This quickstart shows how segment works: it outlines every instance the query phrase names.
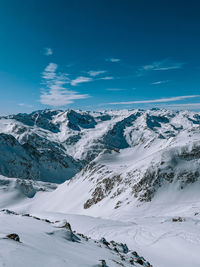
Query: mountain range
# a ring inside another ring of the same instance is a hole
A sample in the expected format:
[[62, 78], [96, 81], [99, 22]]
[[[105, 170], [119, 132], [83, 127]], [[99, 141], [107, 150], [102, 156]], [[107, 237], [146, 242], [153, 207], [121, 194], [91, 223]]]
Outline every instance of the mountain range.
[[[117, 240], [121, 242], [126, 241], [131, 247], [135, 246], [140, 254], [145, 253], [152, 263], [159, 267], [174, 266], [172, 262], [188, 267], [188, 262], [182, 261], [178, 251], [179, 243], [183, 251], [189, 257], [188, 247], [196, 251], [200, 238], [200, 234], [198, 229], [200, 214], [199, 196], [200, 182], [200, 113], [185, 111], [174, 111], [161, 109], [139, 110], [91, 111], [69, 110], [46, 110], [38, 111], [28, 114], [19, 114], [0, 117], [0, 184], [1, 196], [0, 207], [14, 210], [20, 214], [26, 212], [50, 219], [65, 215], [74, 223], [75, 227], [83, 233], [99, 239], [103, 236], [111, 240], [116, 236]], [[171, 254], [172, 260], [164, 260], [166, 256], [165, 251], [169, 245], [168, 239], [177, 242], [176, 255]], [[155, 247], [161, 246], [160, 256], [155, 255]], [[178, 222], [178, 228], [174, 230], [174, 222]], [[200, 259], [194, 254], [195, 264]], [[190, 228], [195, 226], [194, 233]], [[78, 222], [80, 217], [83, 225]], [[120, 231], [117, 235], [113, 230]], [[180, 241], [179, 237], [183, 238], [184, 242]], [[192, 242], [191, 246], [186, 242]]]

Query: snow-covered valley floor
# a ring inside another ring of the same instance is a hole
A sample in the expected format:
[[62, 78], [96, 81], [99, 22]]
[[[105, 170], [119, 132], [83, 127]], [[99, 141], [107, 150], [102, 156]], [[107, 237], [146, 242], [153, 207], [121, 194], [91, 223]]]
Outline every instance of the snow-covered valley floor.
[[[49, 183], [47, 188], [49, 192], [39, 192], [32, 198], [26, 198], [19, 189], [14, 186], [4, 184], [0, 186], [1, 193], [1, 197], [6, 200], [0, 208], [7, 208], [16, 212], [21, 215], [8, 214], [2, 211], [0, 213], [0, 241], [1, 245], [0, 256], [0, 266], [6, 266], [10, 267], [19, 266], [67, 266], [71, 267], [76, 266], [101, 266], [98, 260], [105, 259], [108, 266], [120, 266], [113, 259], [122, 263], [122, 266], [131, 266], [129, 262], [121, 261], [118, 256], [114, 255], [106, 247], [101, 248], [92, 241], [87, 242], [83, 239], [80, 243], [76, 243], [67, 241], [63, 232], [57, 233], [57, 224], [52, 224], [30, 217], [22, 216], [22, 214], [30, 214], [41, 219], [47, 219], [52, 222], [58, 221], [61, 223], [66, 221], [70, 223], [72, 227], [75, 231], [95, 240], [100, 240], [103, 236], [108, 241], [114, 240], [120, 243], [126, 243], [128, 247], [131, 251], [136, 251], [155, 267], [196, 267], [200, 266], [200, 203], [195, 198], [188, 202], [181, 200], [175, 204], [169, 200], [169, 203], [160, 200], [150, 203], [143, 204], [139, 207], [135, 208], [131, 215], [124, 211], [124, 216], [109, 218], [95, 217], [82, 214], [71, 214], [54, 211], [45, 212], [42, 208], [44, 199], [51, 194], [52, 189]], [[17, 233], [22, 243], [4, 239], [5, 235], [11, 233]], [[1, 183], [7, 181], [7, 178], [2, 178]], [[45, 187], [45, 182], [39, 185]]]

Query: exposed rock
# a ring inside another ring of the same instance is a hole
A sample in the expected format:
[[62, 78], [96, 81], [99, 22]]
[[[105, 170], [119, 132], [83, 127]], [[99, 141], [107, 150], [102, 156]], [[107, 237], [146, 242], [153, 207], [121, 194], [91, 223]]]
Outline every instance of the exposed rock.
[[92, 194], [90, 199], [87, 200], [84, 204], [84, 209], [88, 209], [89, 208], [93, 205], [98, 203], [99, 202], [103, 199], [110, 194], [116, 184], [119, 184], [121, 180], [120, 175], [115, 175], [115, 176], [104, 178], [103, 179], [98, 181], [97, 186], [94, 190]]
[[144, 265], [144, 263], [142, 259], [137, 259], [136, 262], [141, 265]]
[[18, 234], [14, 233], [10, 234], [9, 233], [6, 237], [9, 239], [19, 242], [20, 242], [20, 239]]
[[37, 220], [42, 220], [40, 218], [35, 216], [30, 216], [33, 218]]
[[105, 245], [105, 246], [109, 248], [110, 243], [103, 237], [102, 237], [99, 242], [100, 242]]
[[185, 218], [179, 217], [175, 218], [172, 218], [172, 222], [184, 222], [185, 220]]
[[51, 221], [47, 219], [43, 219], [44, 221], [48, 223], [53, 223]]
[[124, 264], [121, 262], [115, 260], [111, 260], [114, 262], [119, 266], [123, 266], [124, 267]]
[[34, 188], [31, 180], [19, 179], [17, 179], [15, 184], [14, 187], [21, 192], [21, 193], [29, 198], [35, 197], [34, 196], [36, 193], [36, 189]]
[[59, 228], [64, 228], [70, 231], [72, 231], [70, 223], [66, 222], [65, 223], [65, 224]]
[[106, 265], [106, 261], [102, 259], [103, 260], [99, 260], [100, 264], [100, 266], [98, 267], [109, 267]]
[[19, 214], [11, 210], [7, 209], [2, 209], [1, 211], [7, 214], [17, 215]]

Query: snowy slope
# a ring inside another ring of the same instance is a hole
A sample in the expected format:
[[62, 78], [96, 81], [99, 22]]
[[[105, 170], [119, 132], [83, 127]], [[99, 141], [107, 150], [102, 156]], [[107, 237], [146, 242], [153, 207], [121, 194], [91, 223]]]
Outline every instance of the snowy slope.
[[[91, 210], [95, 216], [78, 215], [70, 214], [63, 211], [70, 208], [75, 200], [75, 196], [71, 193], [69, 202], [66, 202], [66, 195], [57, 195], [62, 213], [59, 212], [55, 197], [54, 185], [40, 182], [29, 183], [24, 181], [20, 185], [17, 179], [9, 179], [1, 176], [0, 198], [1, 208], [7, 208], [14, 210], [19, 214], [32, 214], [32, 216], [53, 222], [58, 221], [64, 222], [66, 220], [71, 223], [73, 229], [95, 240], [99, 240], [104, 236], [109, 243], [112, 239], [119, 243], [126, 243], [130, 250], [137, 251], [139, 255], [143, 255], [155, 267], [174, 267], [178, 266], [187, 267], [198, 267], [200, 260], [199, 248], [200, 244], [200, 213], [199, 186], [193, 184], [177, 194], [176, 189], [171, 188], [167, 190], [163, 188], [151, 202], [146, 202], [141, 205], [136, 207], [128, 205], [126, 209], [122, 210], [118, 209], [118, 214], [113, 215], [108, 202], [104, 206]], [[57, 224], [51, 224], [29, 217], [18, 215], [9, 214], [5, 211], [0, 213], [1, 238], [7, 234], [12, 233], [18, 233], [23, 243], [19, 248], [17, 244], [2, 240], [6, 246], [1, 255], [0, 260], [1, 267], [1, 259], [7, 266], [26, 266], [28, 260], [30, 266], [35, 264], [35, 256], [39, 259], [41, 256], [41, 261], [37, 262], [39, 266], [51, 266], [51, 261], [61, 266], [70, 262], [75, 263], [68, 266], [79, 266], [80, 262], [85, 265], [80, 266], [98, 266], [98, 259], [105, 259], [108, 266], [118, 266], [118, 264], [112, 265], [109, 258], [116, 259], [115, 255], [100, 250], [96, 251], [96, 246], [89, 246], [83, 242], [84, 247], [78, 247], [66, 241], [63, 234], [57, 233], [50, 239], [47, 233], [55, 231]], [[9, 258], [7, 256], [13, 248], [17, 249], [13, 257]], [[101, 218], [104, 211], [106, 211], [107, 219]], [[125, 266], [129, 266], [125, 261], [119, 261]], [[35, 195], [27, 193], [35, 191]], [[74, 209], [74, 212], [81, 213], [80, 211]], [[63, 202], [59, 201], [62, 197]], [[95, 217], [99, 214], [101, 217]], [[86, 257], [83, 258], [83, 252]], [[46, 210], [54, 210], [49, 212]], [[58, 186], [59, 191], [61, 186]], [[110, 216], [108, 212], [110, 209]]]
[[[64, 266], [75, 267], [81, 266], [86, 267], [94, 266], [99, 267], [104, 267], [108, 266], [113, 267], [119, 265], [128, 267], [131, 266], [141, 266], [141, 262], [143, 266], [150, 267], [150, 263], [133, 251], [129, 250], [126, 244], [117, 243], [113, 241], [108, 243], [105, 239], [93, 240], [82, 234], [77, 233], [72, 230], [70, 225], [65, 220], [57, 221], [58, 222], [52, 221], [27, 214], [17, 214], [7, 210], [2, 210], [0, 213], [0, 226], [1, 230], [0, 235], [0, 243], [1, 247], [0, 256], [0, 266], [5, 266], [9, 267], [18, 266], [22, 267], [33, 266], [43, 267], [45, 266], [60, 267]], [[18, 240], [14, 240], [7, 237], [14, 234], [17, 235]]]

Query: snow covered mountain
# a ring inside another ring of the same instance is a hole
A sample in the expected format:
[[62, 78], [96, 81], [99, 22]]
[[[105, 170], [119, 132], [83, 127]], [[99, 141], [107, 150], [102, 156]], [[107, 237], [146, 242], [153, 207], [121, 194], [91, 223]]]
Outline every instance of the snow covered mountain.
[[9, 177], [15, 177], [39, 180], [60, 183], [77, 175], [74, 179], [67, 184], [69, 191], [75, 182], [81, 187], [84, 182], [88, 183], [87, 188], [91, 188], [87, 193], [87, 197], [82, 204], [86, 210], [106, 198], [111, 198], [117, 208], [128, 202], [130, 197], [126, 201], [127, 195], [142, 201], [150, 201], [161, 186], [167, 184], [175, 183], [180, 190], [199, 179], [200, 172], [199, 167], [200, 149], [200, 114], [185, 111], [177, 112], [153, 109], [147, 111], [137, 110], [105, 111], [101, 112], [67, 111], [56, 111], [48, 110], [34, 112], [30, 114], [18, 114], [0, 118], [0, 174]]
[[[0, 208], [1, 225], [0, 242], [6, 245], [10, 252], [17, 245], [18, 251], [12, 259], [3, 254], [0, 255], [0, 264], [14, 265], [13, 261], [22, 256], [23, 252], [28, 253], [23, 262], [25, 267], [29, 260], [41, 255], [46, 252], [38, 266], [48, 266], [51, 262], [64, 267], [66, 262], [72, 266], [79, 266], [81, 261], [83, 266], [121, 266], [132, 266], [132, 251], [127, 255], [115, 255], [113, 244], [109, 241], [114, 240], [119, 243], [125, 243], [133, 250], [146, 257], [154, 267], [198, 266], [200, 259], [199, 255], [200, 233], [199, 229], [200, 219], [200, 114], [186, 111], [153, 110], [131, 110], [90, 112], [69, 110], [65, 111], [56, 111], [48, 110], [34, 112], [30, 114], [20, 114], [0, 117]], [[52, 222], [67, 220], [80, 232], [85, 235], [80, 236], [81, 244], [71, 243], [66, 238], [67, 233], [57, 229], [57, 225]], [[6, 236], [14, 232], [19, 234], [22, 244], [13, 244]], [[55, 248], [50, 242], [54, 242], [60, 246], [67, 249], [70, 253], [65, 254]], [[89, 251], [94, 251], [94, 255], [89, 259], [84, 257], [84, 253], [88, 255]], [[106, 238], [111, 247], [101, 243], [102, 237]], [[87, 242], [84, 236], [92, 237], [91, 242]], [[143, 259], [143, 266], [148, 266], [148, 262]], [[135, 257], [134, 262], [135, 266], [140, 266]], [[15, 210], [14, 214], [4, 209]], [[97, 262], [102, 259], [106, 261], [106, 265], [102, 262]], [[28, 213], [31, 217], [21, 216]], [[21, 230], [20, 223], [26, 230]], [[49, 264], [47, 259], [51, 253]], [[29, 219], [30, 227], [26, 224]]]

